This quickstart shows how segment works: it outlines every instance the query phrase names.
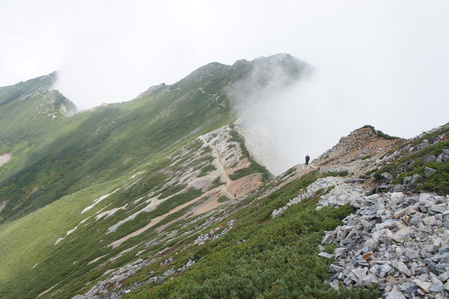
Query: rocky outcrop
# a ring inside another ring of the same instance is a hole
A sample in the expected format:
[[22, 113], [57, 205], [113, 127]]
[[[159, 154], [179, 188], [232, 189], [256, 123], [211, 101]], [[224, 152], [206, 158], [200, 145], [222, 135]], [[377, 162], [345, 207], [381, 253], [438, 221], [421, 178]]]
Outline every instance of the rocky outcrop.
[[388, 298], [446, 298], [449, 294], [449, 196], [440, 196], [433, 193], [426, 193], [406, 195], [400, 192], [365, 195], [366, 191], [356, 182], [351, 179], [338, 177], [325, 177], [319, 179], [307, 187], [304, 193], [291, 200], [284, 206], [272, 212], [272, 217], [276, 217], [292, 205], [304, 200], [321, 195], [317, 208], [348, 204], [356, 208], [355, 212], [344, 219], [342, 225], [324, 235], [322, 244], [335, 244], [337, 248], [331, 253], [322, 251], [318, 256], [334, 260], [329, 271], [329, 282], [333, 288], [338, 288], [340, 283], [347, 287], [359, 287], [377, 284]]
[[391, 148], [401, 140], [398, 139], [388, 140], [379, 136], [373, 128], [369, 126], [365, 126], [351, 132], [348, 136], [342, 137], [339, 141], [339, 143], [318, 157], [314, 162], [319, 165], [330, 164], [336, 163], [341, 164], [352, 162], [357, 160], [362, 161], [370, 159], [375, 156], [385, 153], [385, 150]]
[[[445, 139], [439, 139], [432, 143], [425, 139], [421, 143], [414, 147], [412, 147], [407, 151], [410, 153], [415, 153], [413, 157], [405, 162], [397, 166], [392, 173], [386, 172], [381, 173], [379, 178], [379, 183], [375, 191], [378, 192], [386, 191], [395, 192], [406, 192], [404, 191], [418, 192], [421, 190], [427, 178], [431, 178], [434, 174], [438, 175], [442, 173], [439, 170], [438, 163], [449, 163], [449, 148], [444, 148], [437, 153], [437, 155], [424, 153], [420, 154], [420, 150], [424, 149], [432, 145], [435, 145]], [[386, 161], [377, 161], [377, 164], [382, 164]], [[446, 136], [443, 133], [442, 136]]]
[[219, 238], [231, 230], [236, 221], [237, 220], [232, 220], [228, 222], [227, 222], [226, 226], [223, 230], [223, 227], [217, 227], [208, 232], [209, 233], [199, 235], [195, 241], [194, 242], [195, 245], [203, 245], [205, 242], [215, 240]]
[[353, 214], [342, 220], [345, 224], [326, 234], [323, 239], [323, 244], [337, 243], [337, 247], [331, 256], [337, 259], [330, 268], [330, 282], [333, 287], [338, 288], [338, 283], [342, 283], [348, 287], [358, 287], [373, 284], [379, 284], [381, 290], [387, 294], [387, 298], [444, 298], [448, 296], [449, 286], [449, 197], [428, 193], [424, 193], [407, 196], [399, 192], [359, 197], [360, 208]]

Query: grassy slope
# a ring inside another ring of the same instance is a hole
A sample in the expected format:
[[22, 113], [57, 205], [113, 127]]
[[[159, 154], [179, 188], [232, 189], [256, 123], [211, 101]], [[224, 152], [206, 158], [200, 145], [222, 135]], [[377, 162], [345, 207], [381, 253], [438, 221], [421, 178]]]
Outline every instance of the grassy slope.
[[32, 120], [33, 109], [15, 102], [5, 105], [9, 114], [21, 116], [22, 121], [30, 127], [26, 129], [13, 123], [7, 131], [13, 131], [12, 136], [17, 136], [13, 128], [23, 129], [19, 140], [31, 140], [23, 143], [14, 142], [12, 149], [14, 158], [4, 171], [0, 196], [9, 199], [10, 203], [2, 213], [2, 217], [16, 219], [63, 196], [85, 188], [95, 182], [103, 182], [112, 179], [133, 168], [144, 160], [148, 161], [163, 150], [169, 148], [176, 142], [184, 143], [195, 136], [227, 123], [230, 115], [227, 100], [223, 94], [211, 95], [196, 89], [200, 82], [192, 86], [187, 86], [180, 90], [171, 90], [167, 87], [128, 103], [111, 105], [79, 114], [73, 117], [55, 120]]
[[[323, 282], [327, 277], [330, 261], [317, 256], [323, 231], [334, 229], [351, 210], [349, 206], [334, 208], [315, 209], [318, 198], [292, 206], [282, 215], [272, 219], [270, 215], [273, 210], [283, 205], [290, 199], [298, 195], [301, 190], [317, 178], [317, 174], [312, 173], [295, 182], [289, 184], [264, 198], [257, 198], [257, 194], [244, 200], [241, 204], [245, 207], [233, 213], [226, 212], [225, 217], [221, 222], [223, 227], [229, 220], [237, 220], [234, 228], [223, 237], [200, 246], [184, 247], [188, 240], [171, 246], [172, 251], [137, 275], [129, 283], [147, 280], [149, 275], [154, 276], [160, 275], [170, 268], [176, 269], [191, 259], [196, 261], [196, 265], [158, 286], [150, 283], [128, 295], [124, 298], [377, 298], [381, 295], [375, 290], [360, 289], [335, 291]], [[174, 261], [162, 267], [159, 262], [172, 257]], [[155, 252], [151, 257], [158, 256]]]
[[[86, 285], [93, 284], [106, 270], [98, 265], [105, 262], [107, 268], [117, 268], [136, 258], [136, 253], [145, 243], [159, 235], [152, 229], [124, 243], [120, 248], [112, 249], [106, 245], [140, 227], [150, 219], [163, 213], [159, 209], [137, 216], [135, 220], [122, 226], [114, 234], [104, 235], [111, 225], [128, 216], [124, 211], [119, 211], [113, 216], [96, 223], [94, 217], [86, 218], [102, 209], [118, 208], [126, 204], [133, 205], [133, 201], [154, 189], [161, 188], [166, 177], [157, 171], [168, 165], [167, 157], [196, 136], [231, 122], [233, 118], [228, 99], [222, 89], [248, 72], [248, 66], [240, 64], [236, 73], [229, 75], [227, 67], [207, 77], [196, 80], [185, 79], [172, 86], [162, 86], [150, 92], [146, 92], [133, 101], [120, 104], [108, 105], [67, 118], [35, 118], [35, 108], [14, 99], [1, 107], [0, 113], [4, 113], [4, 123], [8, 123], [8, 115], [22, 115], [9, 120], [19, 122], [8, 127], [22, 136], [10, 134], [11, 142], [0, 145], [2, 152], [13, 151], [13, 159], [0, 169], [0, 198], [8, 198], [10, 202], [2, 214], [6, 221], [0, 225], [0, 298], [32, 298], [58, 283], [52, 294], [63, 299], [69, 297]], [[145, 171], [141, 182], [126, 190], [122, 189], [104, 200], [87, 213], [81, 214], [83, 208], [101, 195], [109, 194], [138, 171]], [[177, 197], [160, 208], [167, 209], [186, 201], [188, 197]], [[75, 227], [84, 219], [88, 219], [61, 242], [54, 246], [56, 239]], [[167, 230], [184, 232], [188, 229], [176, 223]], [[132, 250], [116, 260], [108, 260], [127, 248]], [[162, 244], [148, 250], [149, 255], [163, 249]], [[195, 236], [190, 236], [180, 243], [171, 245], [180, 246]], [[88, 263], [103, 255], [107, 256], [94, 263]], [[187, 196], [197, 196], [196, 191], [192, 190]]]
[[[166, 87], [145, 95], [131, 102], [101, 107], [69, 118], [53, 119], [34, 119], [35, 106], [16, 101], [6, 104], [0, 112], [19, 115], [23, 125], [11, 124], [9, 129], [22, 128], [29, 141], [25, 143], [10, 142], [9, 148], [4, 147], [4, 152], [12, 151], [14, 158], [2, 169], [3, 177], [0, 196], [9, 199], [10, 203], [2, 213], [9, 221], [0, 226], [0, 244], [2, 253], [0, 265], [0, 293], [2, 298], [33, 297], [62, 279], [67, 283], [89, 270], [86, 264], [100, 253], [111, 254], [115, 252], [103, 246], [136, 229], [132, 226], [124, 226], [114, 235], [103, 237], [112, 220], [103, 221], [101, 226], [81, 226], [69, 237], [80, 238], [81, 242], [62, 242], [55, 246], [56, 238], [65, 234], [89, 214], [81, 215], [80, 211], [92, 200], [115, 189], [118, 181], [123, 182], [125, 177], [130, 177], [138, 169], [148, 171], [147, 187], [156, 179], [151, 173], [164, 165], [166, 157], [187, 142], [200, 134], [224, 125], [230, 121], [229, 108], [226, 97], [222, 94], [213, 95], [196, 89], [204, 82], [196, 82], [194, 87], [184, 86], [182, 90]], [[114, 207], [144, 194], [149, 188], [136, 188], [112, 196], [97, 206], [92, 212], [108, 205]], [[227, 83], [218, 78], [215, 82], [206, 84], [208, 92], [220, 90]], [[124, 212], [117, 212], [117, 217], [125, 218]], [[17, 252], [16, 247], [25, 249]], [[187, 200], [179, 198], [178, 203]], [[98, 242], [103, 238], [104, 244]]]
[[59, 249], [54, 245], [58, 237], [64, 236], [67, 231], [73, 229], [75, 224], [89, 216], [78, 213], [81, 209], [89, 204], [92, 196], [100, 196], [106, 193], [111, 187], [111, 183], [92, 187], [66, 197], [15, 221], [0, 226], [0, 250], [2, 253], [0, 267], [0, 297], [5, 298], [23, 298], [36, 296], [39, 293], [32, 287], [35, 279], [43, 281], [49, 276], [53, 274], [59, 274], [54, 272], [42, 273], [38, 276], [33, 275], [39, 268], [39, 264], [45, 262], [48, 258], [49, 252]]

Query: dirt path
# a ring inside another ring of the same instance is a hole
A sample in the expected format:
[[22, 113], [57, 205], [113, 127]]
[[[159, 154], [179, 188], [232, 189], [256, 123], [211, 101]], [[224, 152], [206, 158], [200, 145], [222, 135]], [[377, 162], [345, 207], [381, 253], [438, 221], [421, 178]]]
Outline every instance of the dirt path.
[[[209, 146], [212, 150], [212, 155], [214, 159], [213, 164], [217, 169], [220, 176], [224, 181], [222, 185], [206, 192], [200, 196], [188, 202], [174, 208], [165, 214], [154, 218], [145, 226], [131, 233], [124, 237], [109, 244], [112, 248], [116, 248], [129, 239], [138, 235], [146, 231], [157, 224], [168, 216], [206, 197], [210, 197], [205, 202], [197, 206], [188, 213], [175, 220], [161, 226], [156, 229], [158, 232], [162, 232], [164, 228], [176, 221], [207, 212], [212, 210], [223, 204], [218, 202], [218, 198], [223, 195], [227, 196], [229, 199], [233, 199], [236, 195], [241, 196], [257, 188], [263, 182], [261, 182], [258, 174], [253, 174], [235, 181], [231, 180], [222, 160], [223, 158], [216, 146], [206, 141], [202, 135], [200, 138], [205, 145]], [[217, 175], [216, 171], [203, 177], [198, 177], [189, 182], [187, 188], [202, 180], [212, 179]], [[230, 171], [234, 171], [234, 169], [230, 169]]]
[[221, 177], [223, 177], [225, 181], [222, 187], [221, 186], [221, 191], [226, 194], [229, 198], [233, 198], [233, 195], [229, 192], [228, 188], [230, 187], [233, 181], [230, 179], [228, 174], [223, 165], [222, 161], [222, 157], [217, 149], [215, 145], [208, 143], [202, 135], [201, 137], [200, 137], [204, 144], [212, 148], [212, 155], [214, 158], [214, 166], [216, 166], [221, 175]]
[[[188, 202], [174, 208], [165, 214], [154, 218], [145, 226], [131, 233], [124, 237], [109, 244], [112, 248], [116, 248], [129, 239], [138, 235], [146, 231], [157, 224], [168, 216], [205, 197], [213, 195], [213, 200], [209, 200], [195, 208], [192, 212], [195, 215], [209, 211], [219, 206], [220, 204], [217, 200], [220, 194], [226, 194], [229, 198], [233, 198], [233, 197], [227, 188], [233, 183], [226, 171], [222, 163], [220, 155], [216, 147], [208, 142], [202, 137], [201, 138], [204, 144], [212, 148], [212, 155], [214, 158], [214, 165], [218, 169], [220, 176], [224, 178], [226, 182], [219, 188], [219, 192], [216, 187], [214, 190], [209, 191], [194, 199]], [[207, 176], [193, 179], [188, 185], [192, 185], [199, 180], [204, 180]], [[172, 223], [171, 222], [158, 228], [157, 231], [160, 232], [168, 225]], [[180, 219], [186, 218], [183, 215]]]

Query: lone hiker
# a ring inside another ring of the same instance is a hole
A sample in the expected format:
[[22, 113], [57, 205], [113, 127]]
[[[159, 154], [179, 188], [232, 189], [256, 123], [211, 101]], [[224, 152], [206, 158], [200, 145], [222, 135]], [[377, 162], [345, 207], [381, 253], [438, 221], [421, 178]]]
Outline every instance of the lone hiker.
[[309, 155], [306, 155], [305, 159], [306, 163], [304, 164], [308, 165], [310, 159]]

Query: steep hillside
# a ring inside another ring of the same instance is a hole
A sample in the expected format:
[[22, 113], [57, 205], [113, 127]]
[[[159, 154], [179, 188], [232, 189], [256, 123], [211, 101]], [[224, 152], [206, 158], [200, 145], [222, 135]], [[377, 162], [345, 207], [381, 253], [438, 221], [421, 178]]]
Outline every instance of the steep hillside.
[[254, 156], [258, 137], [241, 126], [248, 112], [267, 93], [273, 95], [310, 73], [310, 67], [293, 57], [284, 54], [250, 61], [238, 61], [232, 66], [213, 63], [200, 68], [175, 84], [153, 86], [130, 102], [106, 105], [71, 115], [70, 102], [46, 83], [36, 87], [39, 78], [30, 81], [30, 87], [14, 99], [14, 86], [0, 90], [5, 96], [0, 98], [4, 138], [20, 125], [22, 135], [0, 146], [0, 253], [0, 298], [258, 298], [378, 298], [384, 295], [389, 298], [442, 298], [448, 295], [449, 264], [446, 259], [449, 238], [447, 210], [449, 206], [448, 176], [449, 124], [409, 140], [391, 137], [369, 126], [355, 130], [309, 165], [297, 165], [275, 178], [259, 161], [273, 158]]
[[[252, 62], [240, 61], [231, 67], [215, 63], [204, 66], [174, 85], [161, 85], [150, 88], [135, 99], [125, 103], [106, 105], [72, 115], [66, 112], [74, 108], [59, 92], [50, 90], [53, 75], [27, 81], [22, 93], [14, 93], [15, 86], [5, 88], [3, 104], [0, 108], [5, 129], [2, 133], [5, 141], [1, 148], [2, 165], [0, 169], [0, 214], [3, 223], [0, 227], [1, 250], [0, 293], [2, 297], [34, 297], [54, 285], [67, 286], [61, 294], [68, 296], [88, 280], [104, 273], [90, 271], [100, 262], [111, 259], [112, 267], [122, 265], [132, 259], [132, 252], [120, 258], [120, 252], [133, 249], [161, 234], [166, 226], [207, 212], [228, 200], [240, 197], [257, 187], [271, 175], [251, 157], [240, 134], [241, 128], [228, 126], [238, 117], [231, 103], [239, 100], [229, 95], [229, 88], [252, 74], [260, 62], [274, 60], [273, 68], [299, 67], [280, 62], [292, 60], [289, 55], [277, 55]], [[301, 78], [293, 73], [291, 81]]]
[[[387, 298], [447, 297], [448, 263], [444, 258], [449, 238], [446, 213], [449, 203], [448, 196], [426, 193], [377, 193], [382, 183], [371, 174], [381, 170], [393, 160], [404, 161], [416, 156], [410, 150], [410, 144], [422, 144], [422, 138], [433, 138], [429, 147], [447, 147], [449, 123], [426, 135], [410, 140], [392, 138], [368, 126], [355, 130], [310, 165], [299, 165], [261, 186], [248, 195], [229, 202], [195, 220], [187, 222], [180, 221], [177, 227], [181, 229], [167, 239], [158, 239], [144, 246], [148, 254], [137, 254], [133, 262], [106, 274], [75, 298], [84, 298], [124, 296], [124, 298], [234, 297], [281, 297], [338, 298], [359, 297], [378, 298], [384, 293]], [[447, 162], [439, 161], [442, 167], [447, 167]], [[448, 176], [447, 170], [440, 174], [432, 174]], [[430, 175], [425, 181], [431, 181]]]
[[[184, 79], [170, 86], [162, 84], [151, 88], [132, 101], [124, 103], [107, 105], [79, 113], [71, 117], [36, 119], [36, 112], [41, 102], [46, 102], [44, 93], [59, 94], [55, 91], [48, 91], [47, 80], [35, 79], [28, 81], [34, 89], [35, 82], [45, 82], [37, 89], [42, 93], [27, 95], [21, 94], [19, 98], [30, 99], [26, 102], [15, 100], [1, 109], [5, 117], [1, 119], [5, 124], [4, 136], [2, 140], [6, 143], [0, 148], [0, 154], [8, 154], [12, 156], [11, 161], [0, 169], [0, 196], [8, 200], [0, 214], [3, 219], [15, 219], [64, 196], [83, 189], [95, 183], [101, 183], [115, 179], [149, 161], [157, 159], [198, 136], [233, 122], [237, 116], [233, 102], [242, 102], [242, 99], [230, 95], [229, 88], [237, 92], [239, 82], [246, 82], [245, 77], [255, 77], [254, 73], [262, 62], [271, 61], [273, 73], [280, 68], [297, 69], [304, 67], [302, 62], [294, 60], [288, 55], [277, 55], [249, 62], [241, 60], [232, 66], [227, 66], [216, 63], [209, 64], [195, 71]], [[300, 74], [293, 72], [290, 81], [300, 79]], [[262, 81], [260, 87], [271, 82]], [[271, 71], [267, 67], [265, 73]]]

